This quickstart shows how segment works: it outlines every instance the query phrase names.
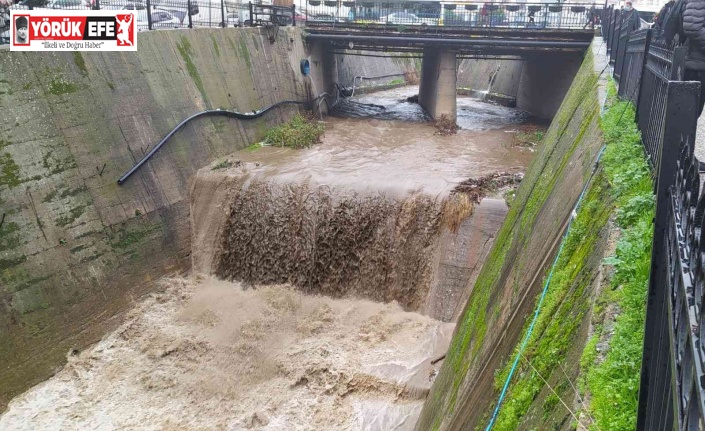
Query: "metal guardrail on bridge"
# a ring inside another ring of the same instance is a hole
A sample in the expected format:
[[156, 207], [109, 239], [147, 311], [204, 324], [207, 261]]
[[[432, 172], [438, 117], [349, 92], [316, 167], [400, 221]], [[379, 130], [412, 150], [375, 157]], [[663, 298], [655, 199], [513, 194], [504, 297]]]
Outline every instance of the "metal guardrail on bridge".
[[294, 6], [265, 5], [256, 3], [244, 3], [233, 0], [22, 0], [9, 7], [0, 6], [0, 44], [9, 43], [9, 10], [120, 10], [131, 11], [136, 14], [138, 30], [147, 30], [204, 27], [227, 27], [269, 25], [296, 25], [296, 14]]
[[619, 11], [609, 7], [602, 12], [602, 32], [614, 69], [613, 75], [619, 86], [618, 95], [637, 105], [636, 119], [646, 154], [653, 169], [656, 193], [656, 209], [650, 277], [648, 291], [643, 355], [636, 430], [705, 430], [705, 346], [700, 342], [705, 330], [703, 303], [705, 288], [705, 189], [701, 193], [700, 162], [694, 157], [693, 146], [698, 115], [700, 83], [683, 81], [685, 47], [670, 48], [649, 29], [627, 33], [621, 31], [622, 23]]
[[558, 29], [593, 29], [601, 14], [601, 7], [591, 3], [524, 3], [502, 2], [458, 2], [448, 3], [436, 1], [358, 1], [308, 0], [306, 5], [298, 9], [306, 16], [306, 26], [380, 26], [395, 29], [399, 27], [476, 27], [499, 28]]

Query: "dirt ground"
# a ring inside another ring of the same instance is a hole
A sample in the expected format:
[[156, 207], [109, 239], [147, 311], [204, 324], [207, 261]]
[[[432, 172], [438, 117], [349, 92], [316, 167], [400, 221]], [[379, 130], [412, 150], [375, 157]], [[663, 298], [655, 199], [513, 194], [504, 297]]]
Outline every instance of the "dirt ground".
[[162, 289], [136, 305], [120, 328], [86, 351], [69, 353], [69, 363], [52, 378], [13, 400], [0, 421], [1, 430], [250, 430], [411, 430], [441, 362], [431, 366], [430, 362], [446, 351], [454, 325], [402, 310], [397, 304], [382, 304], [360, 300], [305, 296], [285, 286], [261, 286], [244, 290], [237, 284], [195, 277], [163, 280]]

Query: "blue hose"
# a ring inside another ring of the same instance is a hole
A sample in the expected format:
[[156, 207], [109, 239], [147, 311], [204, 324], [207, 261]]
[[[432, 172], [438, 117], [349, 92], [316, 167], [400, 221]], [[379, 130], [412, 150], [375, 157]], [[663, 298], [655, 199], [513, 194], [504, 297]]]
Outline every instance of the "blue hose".
[[[571, 217], [561, 240], [561, 244], [545, 283], [532, 320], [526, 335], [523, 340], [501, 392], [492, 416], [485, 430], [490, 431], [496, 420], [502, 403], [506, 395], [509, 385], [518, 365], [520, 359], [532, 334], [535, 324], [537, 320], [557, 263], [562, 253], [567, 235], [575, 217]], [[576, 214], [587, 190], [597, 170], [598, 164], [605, 149], [605, 145], [603, 145], [598, 154], [590, 177], [585, 185], [573, 210], [572, 214]]]

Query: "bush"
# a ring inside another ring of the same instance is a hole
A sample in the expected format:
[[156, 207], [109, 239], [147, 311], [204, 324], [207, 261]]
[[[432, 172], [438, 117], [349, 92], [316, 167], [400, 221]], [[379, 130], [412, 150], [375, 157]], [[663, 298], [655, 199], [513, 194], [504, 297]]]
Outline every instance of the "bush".
[[265, 142], [273, 146], [279, 147], [302, 148], [307, 148], [320, 142], [320, 138], [324, 131], [324, 126], [315, 121], [313, 118], [308, 118], [301, 114], [296, 114], [292, 119], [285, 123], [270, 129], [265, 136]]

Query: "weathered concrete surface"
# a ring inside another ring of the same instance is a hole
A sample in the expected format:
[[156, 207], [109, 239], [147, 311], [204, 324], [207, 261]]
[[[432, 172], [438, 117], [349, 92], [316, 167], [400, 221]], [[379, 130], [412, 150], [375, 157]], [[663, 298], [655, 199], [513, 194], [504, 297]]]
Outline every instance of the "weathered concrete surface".
[[476, 429], [487, 416], [496, 397], [493, 385], [496, 371], [504, 364], [520, 338], [525, 320], [533, 310], [537, 293], [541, 290], [543, 277], [555, 253], [564, 226], [592, 169], [595, 158], [603, 142], [599, 126], [598, 79], [592, 54], [588, 53], [585, 60], [546, 135], [540, 150], [532, 162], [487, 259], [472, 289], [470, 297], [460, 318], [444, 364], [428, 398], [416, 427], [418, 431]]
[[537, 117], [551, 120], [557, 112], [583, 60], [583, 55], [574, 53], [565, 54], [555, 53], [548, 54], [535, 54], [527, 57], [524, 61], [517, 96], [517, 107], [528, 112]]
[[67, 350], [95, 341], [115, 323], [114, 317], [150, 286], [151, 279], [190, 267], [189, 185], [194, 172], [214, 159], [257, 140], [268, 126], [288, 118], [294, 108], [280, 109], [257, 121], [245, 122], [223, 119], [201, 119], [187, 126], [142, 169], [121, 188], [115, 180], [184, 117], [207, 108], [228, 108], [243, 111], [259, 110], [283, 99], [308, 100], [310, 82], [299, 73], [299, 60], [307, 55], [298, 29], [281, 29], [274, 44], [257, 29], [233, 29], [141, 32], [138, 53], [18, 53], [0, 50], [0, 216], [5, 215], [0, 237], [0, 410], [11, 396], [47, 377], [62, 362]]
[[[396, 56], [392, 53], [390, 57], [370, 57], [351, 55], [337, 55], [338, 82], [345, 87], [351, 87], [355, 78], [360, 76], [373, 79], [366, 79], [362, 81], [362, 86], [385, 84], [405, 78], [405, 76], [416, 77], [420, 74], [421, 64], [420, 59], [406, 58]], [[359, 78], [356, 83], [357, 86], [361, 85]]]
[[482, 92], [494, 93], [515, 98], [517, 97], [523, 64], [523, 60], [486, 60], [467, 59], [459, 61], [457, 83], [458, 88], [464, 88]]
[[457, 63], [455, 51], [440, 51], [433, 49], [424, 51], [422, 62], [422, 67], [419, 94], [419, 103], [428, 113], [432, 118], [437, 119], [444, 115], [453, 120], [455, 120], [457, 112], [456, 95]]

